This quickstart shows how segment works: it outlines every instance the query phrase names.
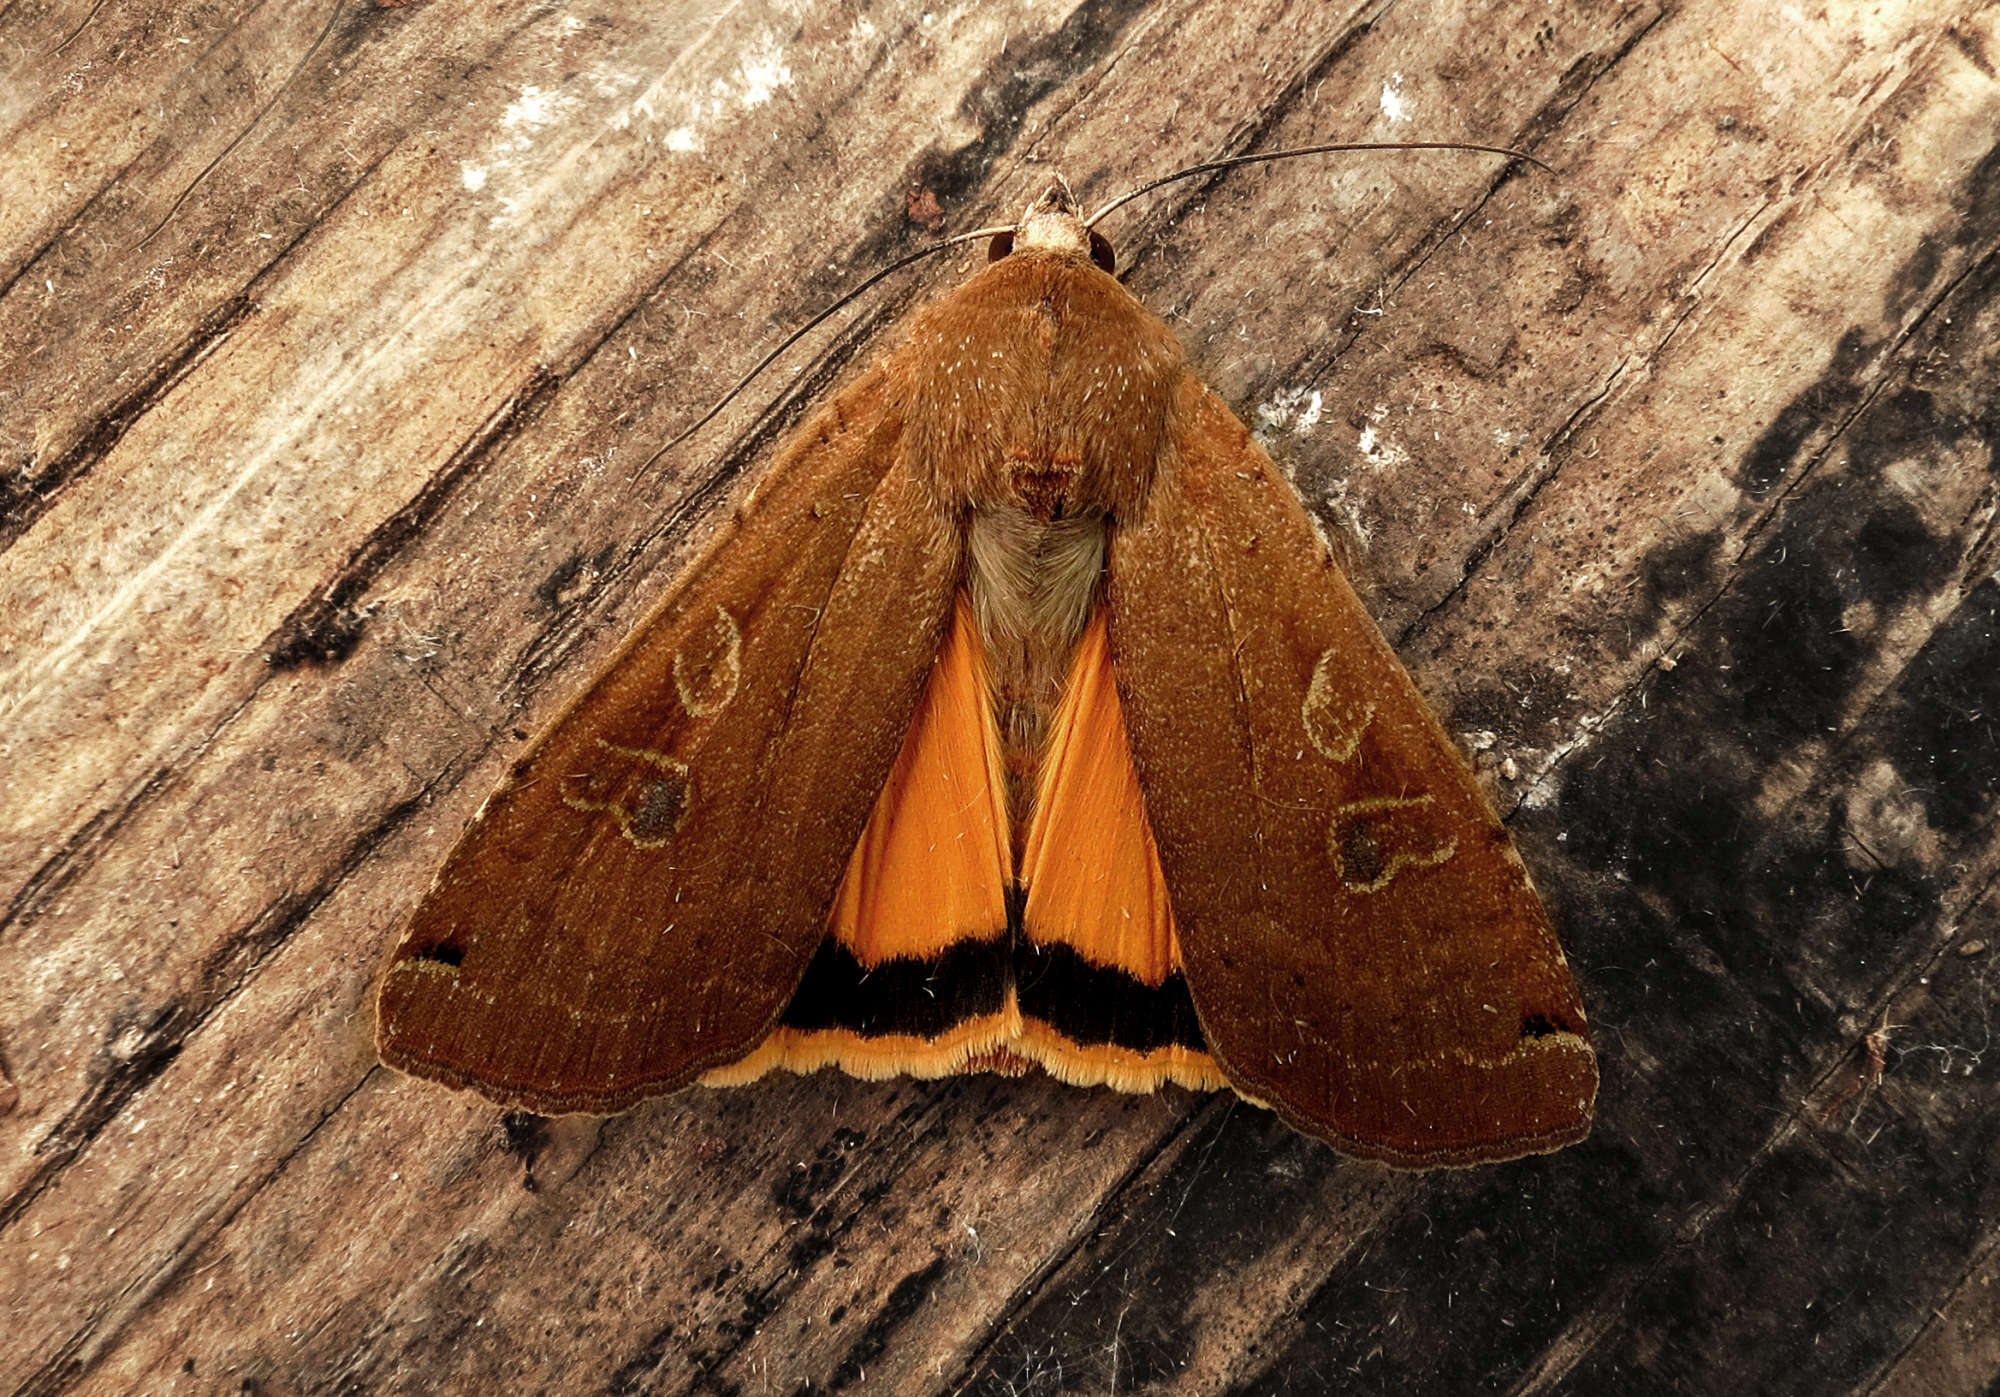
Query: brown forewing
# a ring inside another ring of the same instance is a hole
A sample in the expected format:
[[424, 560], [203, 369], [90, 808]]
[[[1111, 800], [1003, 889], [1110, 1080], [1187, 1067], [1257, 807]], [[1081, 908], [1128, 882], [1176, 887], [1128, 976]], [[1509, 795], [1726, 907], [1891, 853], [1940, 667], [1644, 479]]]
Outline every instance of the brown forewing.
[[960, 572], [959, 533], [903, 462], [898, 368], [893, 358], [846, 391], [800, 430], [717, 541], [637, 629], [587, 692], [544, 733], [474, 820], [415, 915], [381, 985], [377, 1044], [389, 1065], [538, 1111], [615, 1111], [749, 1052], [777, 1020], [822, 936], [836, 885], [899, 747], [936, 654]]
[[1331, 559], [1293, 491], [1219, 399], [1188, 377], [1174, 404], [1170, 446], [1141, 517], [1122, 519], [1111, 544], [1108, 587], [1113, 653], [1137, 767], [1174, 905], [1189, 986], [1210, 1048], [1234, 1086], [1348, 1152], [1410, 1166], [1470, 1164], [1552, 1149], [1588, 1133], [1597, 1076], [1576, 988], [1527, 873], [1466, 765]]

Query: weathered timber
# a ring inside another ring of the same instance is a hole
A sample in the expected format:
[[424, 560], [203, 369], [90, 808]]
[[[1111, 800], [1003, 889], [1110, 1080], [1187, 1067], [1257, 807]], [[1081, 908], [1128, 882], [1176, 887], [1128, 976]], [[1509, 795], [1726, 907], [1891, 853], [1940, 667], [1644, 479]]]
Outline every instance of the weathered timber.
[[[19, 1101], [0, 1121], [0, 1390], [65, 1392], [1258, 1393], [1976, 1393], [2000, 1383], [2000, 1055], [1993, 1042], [2000, 945], [2000, 144], [2000, 16], [1988, 5], [1115, 3], [514, 6], [14, 3], [0, 9], [0, 1065]], [[1133, 1098], [1031, 1080], [869, 1084], [821, 1076], [676, 1097], [610, 1120], [519, 1121], [375, 1065], [367, 1006], [376, 967], [461, 826], [502, 772], [693, 552], [803, 407], [890, 342], [898, 315], [973, 261], [945, 259], [897, 281], [790, 356], [688, 445], [657, 451], [788, 329], [907, 246], [1011, 216], [1055, 167], [1091, 202], [1185, 163], [1309, 141], [1406, 138], [1517, 144], [1556, 174], [1463, 155], [1349, 157], [1237, 172], [1160, 191], [1107, 225], [1122, 265], [1360, 563], [1384, 629], [1471, 750], [1553, 905], [1595, 1023], [1605, 1074], [1597, 1133], [1556, 1157], [1423, 1177], [1345, 1161], [1226, 1095]]]

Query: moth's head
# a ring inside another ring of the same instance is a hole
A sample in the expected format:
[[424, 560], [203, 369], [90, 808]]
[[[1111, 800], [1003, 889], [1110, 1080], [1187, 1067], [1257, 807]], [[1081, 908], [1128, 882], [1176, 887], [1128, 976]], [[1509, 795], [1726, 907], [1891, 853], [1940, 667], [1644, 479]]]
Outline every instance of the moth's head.
[[1042, 250], [1087, 257], [1108, 274], [1115, 271], [1115, 253], [1106, 239], [1085, 224], [1078, 204], [1066, 181], [1059, 175], [1052, 175], [1044, 191], [1029, 205], [1014, 230], [997, 234], [989, 246], [989, 261], [998, 261], [1017, 250]]

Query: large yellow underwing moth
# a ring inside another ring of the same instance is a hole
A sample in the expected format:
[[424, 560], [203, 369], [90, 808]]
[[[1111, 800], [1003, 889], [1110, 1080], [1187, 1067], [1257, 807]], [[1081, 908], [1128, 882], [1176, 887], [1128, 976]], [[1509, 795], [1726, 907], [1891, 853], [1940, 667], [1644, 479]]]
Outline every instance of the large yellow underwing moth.
[[1110, 253], [1057, 180], [995, 246], [996, 261], [915, 318], [903, 342], [808, 420], [714, 541], [484, 804], [415, 914], [379, 989], [378, 1045], [388, 1065], [539, 1113], [612, 1112], [686, 1086], [834, 1065], [864, 1076], [1034, 1071], [1131, 1090], [1227, 1085], [1344, 1152], [1411, 1168], [1475, 1164], [1556, 1149], [1588, 1133], [1598, 1075], [1576, 986], [1522, 862], [1467, 766], [1337, 568], [1297, 496], [1240, 422], [1190, 371], [1174, 335], [1109, 273]]

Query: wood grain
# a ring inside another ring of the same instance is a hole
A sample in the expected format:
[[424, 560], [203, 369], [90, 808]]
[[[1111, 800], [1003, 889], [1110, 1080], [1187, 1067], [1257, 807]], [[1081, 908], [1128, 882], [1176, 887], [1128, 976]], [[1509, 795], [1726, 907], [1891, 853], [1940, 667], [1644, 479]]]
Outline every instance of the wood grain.
[[[574, 1391], [1975, 1393], [2000, 1380], [1991, 1301], [2000, 1271], [2000, 1109], [1991, 1039], [2000, 924], [2000, 544], [1995, 534], [2000, 24], [1989, 6], [1897, 0], [1883, 6], [1250, 4], [463, 6], [14, 3], [0, 10], [0, 792], [0, 1066], [20, 1100], [0, 1121], [0, 1386], [19, 1393]], [[654, 453], [787, 329], [926, 232], [1011, 218], [1053, 166], [1090, 202], [1187, 162], [1308, 141], [1399, 137], [1522, 143], [1558, 175], [1499, 179], [1491, 160], [1411, 156], [1280, 166], [1167, 189], [1111, 221], [1127, 277], [1359, 558], [1376, 614], [1485, 777], [1552, 906], [1589, 1006], [1605, 1074], [1595, 1135], [1553, 1158], [1419, 1181], [1339, 1159], [1225, 1095], [1131, 1098], [1034, 1082], [867, 1083], [818, 1076], [682, 1097], [608, 1121], [515, 1122], [375, 1066], [363, 1009], [378, 962], [471, 811], [738, 497], [782, 427], [888, 343], [894, 319], [960, 269], [937, 264], [850, 313], [685, 448]]]

